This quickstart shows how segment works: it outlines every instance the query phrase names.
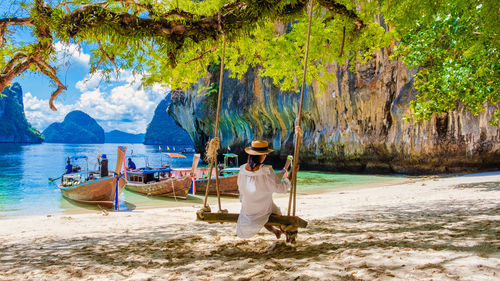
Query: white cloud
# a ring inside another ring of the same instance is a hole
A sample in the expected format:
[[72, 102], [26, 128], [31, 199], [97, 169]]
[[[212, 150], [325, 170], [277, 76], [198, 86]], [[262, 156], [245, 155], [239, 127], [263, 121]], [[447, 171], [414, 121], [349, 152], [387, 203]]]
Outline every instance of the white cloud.
[[110, 85], [105, 82], [99, 83], [100, 79], [93, 76], [86, 75], [86, 81], [80, 81], [75, 85], [82, 93], [79, 98], [74, 104], [64, 105], [56, 102], [56, 106], [59, 111], [54, 112], [49, 109], [47, 100], [36, 98], [30, 93], [26, 93], [24, 97], [25, 108], [25, 112], [28, 119], [36, 128], [43, 130], [49, 125], [54, 122], [62, 122], [66, 114], [73, 110], [81, 110], [85, 112], [95, 119], [103, 127], [105, 131], [116, 129], [132, 133], [144, 133], [154, 114], [154, 110], [159, 102], [164, 98], [169, 89], [156, 85], [147, 90], [140, 88], [140, 80], [142, 77], [138, 75], [134, 76], [129, 72], [125, 71], [120, 74], [120, 78], [111, 84], [117, 85], [106, 90], [102, 89]]
[[96, 89], [100, 84], [103, 79], [102, 75], [95, 73], [97, 74], [91, 75], [87, 74], [85, 78], [82, 80], [78, 81], [75, 85], [76, 88], [82, 92], [90, 91]]
[[[25, 113], [27, 118], [33, 126], [42, 131], [53, 122], [62, 122], [66, 114], [74, 110], [82, 110], [92, 117], [107, 131], [116, 129], [133, 133], [144, 133], [157, 105], [171, 89], [156, 83], [151, 88], [145, 89], [141, 87], [142, 74], [135, 74], [129, 70], [120, 70], [118, 78], [114, 73], [110, 75], [108, 82], [101, 69], [92, 74], [88, 74], [74, 85], [81, 93], [79, 99], [70, 104], [64, 104], [56, 99], [55, 104], [57, 111], [50, 110], [47, 99], [41, 99], [28, 92], [24, 94]], [[81, 51], [78, 45], [57, 42], [53, 44], [56, 53], [55, 57], [60, 65], [75, 64], [89, 68], [90, 55]]]
[[74, 44], [66, 44], [61, 42], [57, 42], [53, 44], [53, 46], [56, 52], [56, 58], [61, 64], [66, 63], [78, 63], [84, 65], [89, 66], [90, 60], [90, 55], [85, 53], [81, 51], [78, 45]]
[[56, 102], [55, 105], [58, 109], [58, 111], [54, 111], [50, 110], [49, 105], [48, 99], [40, 99], [29, 92], [24, 94], [23, 101], [25, 109], [25, 113], [26, 117], [31, 124], [36, 128], [42, 130], [46, 128], [49, 125], [54, 122], [59, 122], [63, 120], [65, 115], [72, 110], [71, 106], [61, 104]]

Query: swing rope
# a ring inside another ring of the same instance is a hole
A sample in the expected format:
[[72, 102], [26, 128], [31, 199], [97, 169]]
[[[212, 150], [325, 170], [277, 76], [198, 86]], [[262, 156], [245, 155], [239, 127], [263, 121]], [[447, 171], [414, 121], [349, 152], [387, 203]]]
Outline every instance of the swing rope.
[[[216, 120], [215, 135], [213, 139], [207, 144], [207, 159], [210, 163], [209, 176], [205, 193], [204, 207], [197, 212], [198, 219], [211, 223], [236, 222], [238, 218], [239, 214], [230, 214], [225, 210], [221, 210], [217, 161], [217, 151], [220, 145], [218, 137], [219, 117], [220, 113], [221, 97], [223, 82], [223, 77], [226, 37], [220, 26], [220, 13], [219, 16], [219, 26], [223, 39], [223, 43], [220, 74], [220, 83], [218, 95]], [[272, 213], [267, 224], [280, 226], [287, 236], [287, 240], [294, 244], [297, 234], [298, 227], [307, 227], [307, 222], [295, 216], [296, 212], [297, 168], [299, 161], [299, 153], [303, 132], [300, 126], [301, 122], [307, 66], [312, 19], [313, 5], [314, 0], [311, 0], [310, 4], [308, 30], [307, 36], [302, 83], [299, 108], [295, 126], [295, 133], [294, 162], [292, 165], [292, 179], [288, 209], [288, 216], [279, 216]], [[219, 207], [219, 214], [211, 213], [210, 207], [207, 204], [208, 193], [214, 162], [216, 171], [216, 188]]]
[[227, 213], [227, 210], [222, 210], [221, 203], [219, 187], [219, 176], [217, 156], [220, 145], [220, 141], [218, 137], [219, 119], [220, 116], [221, 98], [223, 86], [223, 76], [225, 57], [226, 36], [222, 29], [221, 24], [221, 16], [219, 12], [218, 19], [219, 30], [222, 34], [223, 42], [222, 51], [220, 71], [219, 82], [218, 97], [217, 102], [217, 106], [214, 136], [207, 145], [206, 150], [206, 158], [210, 164], [209, 175], [206, 186], [204, 202], [204, 206], [202, 210], [206, 210], [210, 211], [210, 208], [207, 203], [208, 199], [208, 193], [210, 185], [213, 169], [215, 164], [216, 188], [218, 203], [219, 213], [223, 212]]

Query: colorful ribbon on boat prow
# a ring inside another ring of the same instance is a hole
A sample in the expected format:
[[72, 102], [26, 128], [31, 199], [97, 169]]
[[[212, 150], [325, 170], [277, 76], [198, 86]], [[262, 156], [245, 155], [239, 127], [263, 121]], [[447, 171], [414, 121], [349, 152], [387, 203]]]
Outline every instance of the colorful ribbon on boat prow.
[[192, 183], [192, 195], [195, 195], [196, 193], [196, 188], [195, 183], [196, 179], [194, 175], [190, 176]]
[[116, 177], [115, 194], [115, 201], [114, 203], [115, 211], [119, 210], [119, 181], [121, 177], [120, 175], [117, 176], [115, 172], [114, 177], [115, 179]]

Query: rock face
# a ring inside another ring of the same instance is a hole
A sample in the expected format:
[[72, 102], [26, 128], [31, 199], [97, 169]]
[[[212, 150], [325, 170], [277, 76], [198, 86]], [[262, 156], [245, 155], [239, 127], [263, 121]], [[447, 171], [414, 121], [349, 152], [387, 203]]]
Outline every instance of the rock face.
[[49, 126], [42, 132], [45, 137], [45, 141], [51, 143], [104, 143], [105, 137], [103, 128], [91, 117], [82, 111], [76, 110], [68, 113], [62, 123], [54, 123]]
[[166, 98], [161, 101], [155, 110], [155, 112], [152, 120], [148, 126], [146, 132], [144, 139], [144, 144], [161, 144], [184, 145], [193, 145], [190, 136], [186, 132], [167, 112], [167, 108], [170, 102], [170, 93]]
[[13, 85], [6, 88], [5, 89], [0, 96], [0, 143], [40, 143], [43, 141], [43, 137], [38, 130], [37, 130], [27, 121], [24, 113], [23, 94], [20, 84], [14, 83]]
[[145, 134], [132, 134], [117, 130], [114, 130], [109, 132], [105, 132], [105, 142], [108, 143], [143, 143]]
[[[481, 170], [500, 167], [500, 128], [487, 124], [496, 108], [492, 106], [478, 116], [473, 116], [460, 105], [456, 111], [436, 115], [430, 120], [415, 125], [402, 120], [409, 111], [409, 101], [415, 97], [416, 91], [413, 85], [414, 72], [400, 62], [388, 60], [388, 54], [380, 51], [369, 63], [356, 66], [356, 73], [348, 71], [348, 66], [329, 65], [328, 70], [336, 74], [337, 80], [330, 82], [326, 91], [320, 91], [315, 84], [307, 86], [305, 97], [302, 124], [304, 134], [300, 160], [302, 168], [338, 171], [404, 173], [412, 174], [427, 173], [440, 173]], [[298, 111], [299, 93], [282, 92], [271, 84], [271, 80], [258, 77], [258, 69], [250, 69], [240, 81], [229, 79], [226, 72], [224, 79], [219, 136], [223, 153], [231, 145], [231, 151], [244, 156], [243, 149], [254, 139], [266, 139], [276, 151], [271, 157], [282, 159], [293, 153], [294, 135], [294, 121]], [[214, 129], [217, 94], [196, 94], [201, 86], [207, 87], [213, 83], [217, 83], [218, 75], [212, 75], [201, 81], [199, 85], [187, 93], [179, 93], [173, 96], [169, 111], [174, 118], [189, 134], [194, 142], [196, 150], [202, 152]]]

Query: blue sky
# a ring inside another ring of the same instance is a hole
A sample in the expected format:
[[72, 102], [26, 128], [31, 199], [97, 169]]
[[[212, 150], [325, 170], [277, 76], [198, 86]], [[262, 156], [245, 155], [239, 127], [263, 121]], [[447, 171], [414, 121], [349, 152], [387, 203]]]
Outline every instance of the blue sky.
[[[50, 110], [48, 101], [52, 93], [56, 88], [51, 81], [44, 75], [39, 73], [25, 72], [23, 76], [15, 78], [13, 82], [17, 82], [21, 84], [24, 94], [25, 113], [28, 120], [34, 127], [41, 131], [54, 122], [61, 122], [67, 113], [73, 110], [82, 110], [95, 119], [107, 132], [116, 129], [132, 133], [144, 133], [148, 124], [151, 120], [156, 106], [166, 95], [170, 89], [156, 84], [150, 89], [143, 89], [140, 82], [142, 75], [132, 75], [131, 71], [121, 70], [118, 80], [114, 74], [112, 81], [106, 82], [98, 71], [93, 75], [89, 75], [90, 54], [88, 46], [82, 43], [81, 47], [74, 44], [67, 45], [56, 41], [54, 45], [56, 56], [57, 64], [62, 66], [58, 70], [58, 76], [67, 89], [60, 94], [54, 103], [58, 109], [56, 112]], [[13, 4], [9, 2], [9, 7], [3, 5], [7, 1], [0, 1], [0, 12], [1, 16], [12, 15], [27, 16], [11, 8]], [[33, 38], [27, 28], [24, 32], [16, 32], [16, 40], [27, 42]]]
[[73, 110], [82, 110], [98, 121], [105, 131], [116, 129], [132, 133], [144, 133], [157, 105], [168, 93], [169, 88], [156, 85], [149, 89], [142, 89], [140, 81], [141, 75], [132, 75], [131, 71], [121, 70], [118, 79], [114, 75], [112, 81], [106, 82], [102, 75], [98, 72], [92, 75], [88, 74], [90, 56], [83, 47], [81, 51], [77, 45], [65, 45], [57, 41], [54, 46], [57, 51], [57, 60], [63, 66], [58, 71], [58, 76], [68, 89], [60, 94], [55, 102], [58, 111], [51, 111], [48, 105], [49, 98], [55, 88], [47, 77], [41, 74], [28, 72], [22, 77], [15, 78], [14, 82], [19, 82], [23, 88], [24, 96], [25, 113], [28, 120], [33, 126], [41, 131], [54, 122], [61, 122], [66, 114]]

